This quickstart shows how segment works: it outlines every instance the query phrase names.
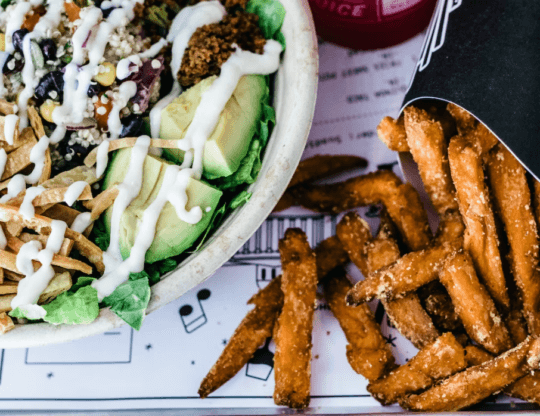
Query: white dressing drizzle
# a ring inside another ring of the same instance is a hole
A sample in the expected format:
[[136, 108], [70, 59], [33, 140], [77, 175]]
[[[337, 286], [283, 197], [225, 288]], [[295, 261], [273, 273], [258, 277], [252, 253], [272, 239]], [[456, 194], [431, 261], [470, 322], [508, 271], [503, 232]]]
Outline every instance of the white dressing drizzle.
[[16, 127], [16, 124], [19, 119], [18, 115], [13, 114], [11, 114], [4, 117], [4, 135], [5, 139], [8, 144], [13, 145], [14, 143], [14, 135]]
[[137, 84], [133, 81], [126, 81], [121, 84], [119, 88], [119, 94], [118, 98], [113, 101], [113, 107], [110, 112], [108, 118], [108, 128], [110, 133], [110, 137], [112, 140], [117, 139], [120, 135], [123, 127], [120, 118], [120, 111], [126, 106], [128, 102], [137, 92]]
[[68, 206], [72, 206], [75, 201], [77, 200], [84, 190], [88, 184], [86, 181], [77, 181], [70, 185], [64, 195], [64, 201]]
[[175, 17], [172, 23], [167, 37], [167, 41], [172, 42], [172, 59], [171, 66], [174, 82], [172, 90], [154, 106], [150, 113], [150, 124], [152, 137], [159, 137], [162, 110], [176, 98], [180, 95], [182, 89], [177, 79], [177, 75], [180, 69], [185, 50], [187, 49], [188, 43], [193, 34], [199, 27], [221, 21], [227, 12], [219, 1], [214, 0], [199, 3], [193, 6], [184, 8]]
[[7, 245], [7, 240], [3, 229], [0, 225], [0, 249], [4, 250], [5, 249]]
[[23, 176], [26, 183], [33, 185], [37, 183], [41, 177], [45, 166], [45, 160], [46, 152], [48, 149], [50, 141], [47, 136], [42, 136], [39, 140], [37, 144], [31, 150], [29, 158], [32, 163], [34, 163], [34, 167], [32, 171], [29, 175]]
[[97, 149], [96, 160], [96, 176], [101, 177], [105, 171], [108, 161], [108, 152], [110, 141], [106, 140], [99, 145]]
[[15, 197], [25, 190], [26, 184], [23, 174], [16, 174], [8, 183], [7, 190], [6, 194], [0, 198], [0, 203], [4, 203]]
[[21, 1], [16, 4], [14, 10], [10, 13], [9, 18], [7, 21], [6, 29], [5, 44], [5, 51], [9, 53], [13, 53], [15, 49], [13, 45], [12, 38], [13, 33], [21, 28], [26, 14], [27, 14], [31, 7], [31, 3]]
[[6, 164], [7, 160], [7, 154], [5, 150], [6, 149], [0, 148], [0, 177], [2, 176], [5, 169]]
[[275, 72], [279, 66], [279, 60], [282, 47], [278, 41], [268, 40], [264, 48], [264, 53], [260, 55], [242, 50], [238, 47], [228, 60], [221, 66], [221, 74], [203, 94], [192, 121], [187, 130], [184, 138], [178, 141], [178, 148], [185, 151], [193, 149], [194, 153], [193, 169], [196, 179], [200, 178], [202, 174], [203, 151], [206, 141], [213, 131], [226, 104], [232, 95], [241, 77], [247, 74], [269, 74]]
[[19, 211], [24, 218], [28, 220], [33, 218], [35, 215], [35, 208], [32, 203], [35, 198], [45, 191], [45, 188], [41, 186], [31, 187], [27, 189], [22, 203], [19, 209]]
[[[67, 224], [64, 221], [52, 220], [51, 225], [51, 232], [48, 238], [45, 249], [41, 249], [41, 244], [36, 240], [28, 242], [22, 246], [17, 256], [16, 264], [18, 269], [26, 276], [19, 283], [17, 293], [10, 306], [14, 309], [18, 307], [22, 310], [26, 312], [26, 316], [30, 319], [40, 319], [44, 317], [46, 313], [44, 309], [36, 304], [40, 296], [56, 273], [51, 265], [54, 254], [59, 252], [64, 239]], [[35, 273], [32, 260], [38, 260], [41, 264], [41, 266]]]
[[93, 221], [92, 222], [91, 213], [89, 212], [83, 212], [85, 213], [80, 213], [75, 219], [70, 228], [74, 231], [81, 233], [83, 233]]
[[127, 281], [130, 273], [138, 273], [144, 269], [145, 255], [154, 240], [157, 222], [165, 203], [170, 202], [174, 206], [177, 214], [180, 219], [191, 224], [197, 223], [202, 217], [201, 207], [193, 207], [190, 211], [186, 210], [187, 199], [186, 188], [193, 173], [191, 169], [183, 169], [175, 165], [170, 165], [166, 169], [162, 185], [156, 198], [144, 212], [142, 221], [139, 227], [137, 235], [129, 256], [125, 261], [119, 262], [113, 270], [108, 271], [99, 279], [91, 284], [98, 292], [98, 297], [100, 301], [105, 297], [110, 295], [119, 285]]

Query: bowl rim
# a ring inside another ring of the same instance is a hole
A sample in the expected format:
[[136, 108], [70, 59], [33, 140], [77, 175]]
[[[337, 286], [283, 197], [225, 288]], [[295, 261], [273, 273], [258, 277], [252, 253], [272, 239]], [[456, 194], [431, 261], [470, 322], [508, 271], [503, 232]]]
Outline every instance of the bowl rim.
[[[163, 276], [161, 281], [152, 286], [151, 297], [146, 314], [153, 312], [178, 298], [213, 275], [215, 271], [231, 258], [261, 225], [271, 212], [286, 188], [302, 155], [308, 136], [314, 114], [318, 80], [318, 47], [311, 13], [307, 0], [280, 0], [287, 11], [282, 29], [287, 43], [287, 48], [276, 78], [276, 87], [274, 92], [277, 121], [265, 151], [262, 168], [256, 181], [250, 188], [253, 193], [250, 200], [228, 218], [205, 244], [203, 250], [193, 254], [179, 264], [175, 270]], [[121, 319], [111, 312], [109, 308], [104, 308], [93, 323], [85, 325], [56, 325], [45, 323], [18, 325], [11, 331], [0, 336], [0, 348], [27, 348], [77, 340], [102, 333], [125, 324]], [[288, 97], [288, 101], [279, 101], [281, 96]]]

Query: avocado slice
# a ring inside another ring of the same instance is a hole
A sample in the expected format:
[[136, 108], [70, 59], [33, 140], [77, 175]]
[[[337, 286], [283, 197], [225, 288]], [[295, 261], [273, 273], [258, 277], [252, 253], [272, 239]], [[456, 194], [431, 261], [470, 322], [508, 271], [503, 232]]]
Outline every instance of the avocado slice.
[[[145, 262], [152, 263], [180, 254], [190, 247], [207, 228], [222, 195], [221, 191], [199, 180], [191, 179], [186, 190], [188, 201], [186, 207], [187, 211], [196, 206], [200, 206], [203, 213], [202, 219], [197, 224], [189, 224], [179, 219], [173, 206], [168, 201], [164, 207], [157, 222], [154, 240], [146, 254]], [[138, 232], [138, 228], [142, 221], [144, 212], [155, 199], [161, 187], [168, 162], [152, 155], [147, 155], [143, 165], [143, 180], [140, 193], [131, 203], [121, 217], [119, 237], [121, 254], [124, 259], [128, 258]], [[128, 169], [131, 156], [131, 147], [117, 151], [108, 167], [104, 177], [103, 188], [106, 189], [123, 181]], [[106, 229], [110, 234], [110, 229], [113, 207], [111, 206], [104, 214]]]
[[[261, 117], [261, 103], [267, 89], [265, 78], [260, 75], [248, 75], [241, 78], [231, 97], [227, 103], [213, 132], [205, 144], [203, 162], [203, 173], [206, 178], [211, 179], [232, 175], [238, 168], [241, 162], [248, 151], [250, 143], [257, 129], [257, 124]], [[176, 140], [183, 138], [194, 116], [202, 95], [218, 77], [212, 76], [200, 82], [183, 93], [162, 111], [160, 130], [160, 138]], [[184, 152], [178, 149], [164, 149], [164, 154], [177, 163], [182, 163]]]

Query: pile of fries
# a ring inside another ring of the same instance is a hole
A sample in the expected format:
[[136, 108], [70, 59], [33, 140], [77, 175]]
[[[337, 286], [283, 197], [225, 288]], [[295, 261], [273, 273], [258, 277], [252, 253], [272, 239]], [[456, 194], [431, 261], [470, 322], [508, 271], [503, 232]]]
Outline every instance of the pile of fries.
[[[377, 171], [332, 185], [315, 185], [312, 180], [350, 168], [366, 166], [357, 158], [322, 156], [303, 162], [277, 209], [299, 205], [317, 212], [344, 213], [335, 233], [312, 251], [302, 230], [288, 229], [279, 245], [283, 273], [248, 301], [254, 306], [236, 330], [222, 354], [200, 386], [199, 395], [204, 398], [221, 386], [242, 368], [268, 337], [272, 336], [276, 345], [274, 402], [294, 408], [306, 408], [310, 400], [311, 335], [317, 284], [322, 283], [325, 299], [348, 339], [346, 355], [352, 369], [369, 380], [368, 391], [383, 405], [398, 403], [405, 409], [419, 411], [454, 411], [471, 406], [499, 392], [540, 405], [540, 346], [540, 287], [539, 258], [540, 186], [490, 131], [467, 112], [453, 104], [443, 107], [428, 104], [425, 108], [407, 107], [398, 121], [386, 116], [378, 127], [379, 138], [392, 150], [412, 153], [433, 208], [440, 218], [436, 235], [430, 231], [427, 214], [416, 190], [409, 184], [403, 183], [392, 171]], [[398, 366], [366, 302], [379, 298], [395, 328], [420, 350], [406, 364]], [[352, 209], [382, 203], [380, 227], [374, 236], [366, 222]], [[350, 261], [358, 268], [366, 278], [352, 285], [343, 267]]]
[[[51, 220], [63, 220], [70, 227], [81, 212], [67, 205], [65, 201], [65, 194], [70, 185], [78, 181], [85, 181], [87, 184], [77, 199], [89, 211], [92, 223], [113, 203], [118, 193], [117, 188], [112, 188], [94, 197], [91, 186], [99, 180], [93, 167], [80, 166], [51, 178], [51, 157], [47, 149], [44, 170], [38, 182], [45, 190], [33, 200], [32, 204], [36, 216], [28, 219], [18, 211], [24, 199], [24, 192], [4, 203], [0, 203], [0, 224], [7, 239], [5, 249], [0, 250], [0, 333], [4, 333], [14, 328], [14, 323], [6, 313], [11, 311], [11, 302], [17, 292], [18, 285], [24, 276], [18, 268], [16, 262], [18, 252], [27, 241], [38, 240], [44, 247], [51, 230]], [[48, 303], [60, 294], [70, 289], [76, 277], [75, 273], [91, 275], [95, 268], [101, 275], [104, 271], [103, 256], [102, 250], [87, 238], [93, 228], [91, 223], [82, 234], [68, 227], [60, 252], [53, 257], [52, 264], [56, 274], [39, 299], [38, 304]], [[41, 118], [34, 107], [30, 107], [28, 111], [31, 127], [24, 128], [20, 134], [16, 127], [13, 145], [7, 143], [0, 127], [0, 146], [7, 154], [7, 160], [0, 184], [0, 192], [6, 189], [9, 194], [8, 183], [13, 176], [19, 174], [29, 174], [33, 168], [31, 149], [37, 144], [37, 138], [45, 135]], [[0, 125], [6, 115], [14, 113], [14, 105], [0, 99]], [[76, 252], [87, 259], [89, 264], [74, 258]], [[36, 270], [41, 266], [36, 260], [34, 266]]]

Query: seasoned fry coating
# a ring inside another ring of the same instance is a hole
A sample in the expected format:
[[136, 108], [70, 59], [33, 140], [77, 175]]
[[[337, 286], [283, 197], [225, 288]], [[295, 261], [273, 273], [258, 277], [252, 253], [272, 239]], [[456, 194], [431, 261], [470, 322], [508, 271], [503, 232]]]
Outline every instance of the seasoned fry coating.
[[493, 301], [484, 286], [479, 282], [470, 257], [467, 253], [458, 253], [448, 257], [443, 266], [439, 275], [440, 280], [447, 290], [469, 337], [493, 354], [498, 354], [511, 348], [513, 344], [511, 340], [507, 329], [502, 321]]
[[296, 205], [296, 201], [295, 197], [291, 191], [292, 190], [286, 190], [279, 200], [275, 207], [274, 206], [273, 212], [279, 212], [294, 206]]
[[464, 331], [462, 323], [455, 309], [451, 299], [446, 290], [439, 281], [436, 280], [420, 288], [418, 293], [423, 302], [424, 308], [431, 317], [436, 327], [443, 331], [455, 332], [458, 331]]
[[284, 302], [281, 314], [278, 319], [278, 326], [275, 339], [276, 349], [274, 360], [275, 380], [274, 400], [277, 405], [284, 405], [294, 408], [304, 408], [308, 406], [310, 399], [311, 354], [311, 340], [314, 309], [318, 279], [315, 255], [309, 246], [306, 235], [300, 230], [295, 228], [286, 230], [284, 238], [280, 240], [279, 244], [282, 266], [282, 282], [281, 286], [284, 296]]
[[459, 211], [449, 211], [440, 217], [440, 221], [435, 239], [435, 244], [440, 244], [448, 241], [452, 241], [457, 239], [462, 238], [465, 230], [465, 226], [463, 220]]
[[465, 138], [456, 135], [450, 142], [449, 151], [449, 158], [452, 176], [456, 187], [459, 207], [464, 222], [466, 226], [464, 241], [464, 247], [470, 254], [481, 278], [494, 300], [505, 307], [509, 307], [509, 299], [498, 244], [498, 239], [493, 211], [490, 202], [489, 194], [484, 182], [484, 173], [482, 167], [482, 159]]
[[375, 272], [368, 275], [364, 281], [358, 282], [348, 294], [347, 299], [348, 304], [353, 305], [357, 305], [377, 298], [382, 299], [392, 299], [400, 297], [436, 279], [446, 257], [457, 250], [462, 246], [460, 241], [449, 242], [423, 250], [406, 254], [394, 263]]
[[467, 369], [450, 377], [434, 387], [419, 395], [412, 395], [400, 400], [400, 405], [404, 408], [409, 410], [428, 411], [432, 412], [439, 411], [456, 411], [472, 405], [479, 402], [494, 393], [499, 391], [521, 377], [527, 374], [526, 361], [532, 338], [528, 337], [523, 343], [499, 356], [482, 364]]
[[424, 186], [437, 213], [441, 215], [450, 210], [457, 210], [458, 208], [455, 198], [455, 189], [451, 179], [447, 153], [447, 143], [440, 123], [433, 120], [427, 112], [413, 107], [408, 107], [404, 110], [405, 120], [405, 128], [410, 151], [418, 167]]
[[407, 141], [407, 135], [405, 129], [404, 120], [403, 115], [396, 120], [388, 116], [383, 118], [377, 127], [378, 138], [392, 151], [405, 152], [409, 152], [410, 150]]
[[540, 224], [540, 182], [534, 180], [533, 190], [534, 196], [533, 200], [534, 204], [535, 214], [537, 224]]
[[[397, 330], [406, 338], [412, 342], [414, 346], [420, 349], [431, 343], [440, 335], [434, 325], [432, 320], [423, 307], [417, 294], [413, 292], [400, 299], [392, 300], [383, 300], [382, 302], [389, 319]], [[392, 237], [392, 225], [384, 215], [381, 218], [381, 225], [377, 237], [366, 245], [366, 252], [368, 271], [374, 271], [393, 263], [400, 257], [400, 251], [396, 242]]]
[[375, 320], [371, 311], [367, 305], [362, 305], [354, 308], [348, 307], [345, 303], [345, 296], [352, 286], [344, 271], [337, 269], [328, 276], [324, 283], [324, 295], [329, 306], [344, 332], [348, 342], [347, 349], [347, 358], [354, 371], [361, 374], [369, 380], [375, 380], [386, 374], [394, 366], [394, 359], [389, 346], [380, 331], [380, 327]]
[[456, 122], [456, 126], [460, 135], [465, 135], [476, 127], [478, 123], [474, 116], [472, 116], [468, 111], [450, 102], [447, 106], [447, 110], [452, 116]]
[[511, 397], [516, 398], [540, 405], [540, 373], [536, 372], [534, 374], [530, 374], [523, 377], [513, 383], [504, 389], [505, 394]]
[[491, 360], [493, 357], [493, 355], [478, 347], [473, 345], [468, 345], [465, 349], [465, 357], [467, 362], [467, 366], [470, 367], [480, 365], [487, 361]]
[[365, 168], [368, 164], [367, 160], [361, 157], [349, 155], [317, 155], [300, 162], [287, 188], [289, 188], [329, 176], [357, 168]]
[[244, 366], [266, 339], [272, 335], [273, 328], [283, 304], [283, 294], [281, 288], [281, 277], [277, 277], [250, 299], [248, 303], [256, 306], [245, 317], [236, 329], [222, 353], [202, 382], [198, 392], [200, 397], [204, 398], [216, 390], [234, 376]]
[[405, 364], [392, 371], [388, 376], [380, 380], [370, 382], [367, 388], [374, 398], [384, 405], [395, 403], [401, 398], [409, 394], [423, 390], [433, 385], [436, 381], [452, 375], [466, 367], [466, 362], [464, 349], [451, 333], [445, 333], [434, 342], [425, 347], [414, 357]]
[[318, 244], [315, 250], [316, 257], [317, 271], [320, 282], [329, 272], [337, 267], [345, 265], [349, 260], [348, 255], [339, 240], [335, 235], [324, 240]]
[[366, 221], [362, 219], [359, 215], [353, 212], [351, 212], [346, 214], [338, 224], [336, 228], [336, 234], [343, 246], [343, 247], [347, 252], [350, 259], [366, 277], [369, 273], [365, 251], [365, 245], [370, 241], [372, 237], [370, 228]]
[[427, 215], [418, 194], [410, 184], [401, 184], [401, 180], [391, 171], [377, 171], [336, 184], [315, 186], [301, 186], [294, 189], [295, 198], [304, 207], [315, 211], [339, 213], [356, 207], [382, 203], [386, 206], [389, 214], [401, 234], [406, 245], [412, 250], [418, 250], [427, 246], [432, 239], [427, 220]]
[[531, 335], [540, 335], [540, 274], [538, 270], [539, 262], [539, 242], [537, 226], [533, 213], [530, 191], [528, 185], [525, 170], [518, 160], [504, 146], [500, 143], [488, 157], [488, 174], [495, 204], [504, 225], [510, 248], [509, 257], [513, 276], [520, 293], [525, 318]]
[[527, 325], [523, 316], [522, 310], [518, 309], [511, 309], [509, 312], [504, 314], [504, 321], [509, 331], [511, 337], [515, 344], [519, 344], [528, 336]]
[[464, 136], [475, 149], [481, 157], [485, 157], [492, 148], [496, 146], [499, 142], [497, 138], [493, 135], [489, 129], [479, 122], [475, 129], [474, 129]]

